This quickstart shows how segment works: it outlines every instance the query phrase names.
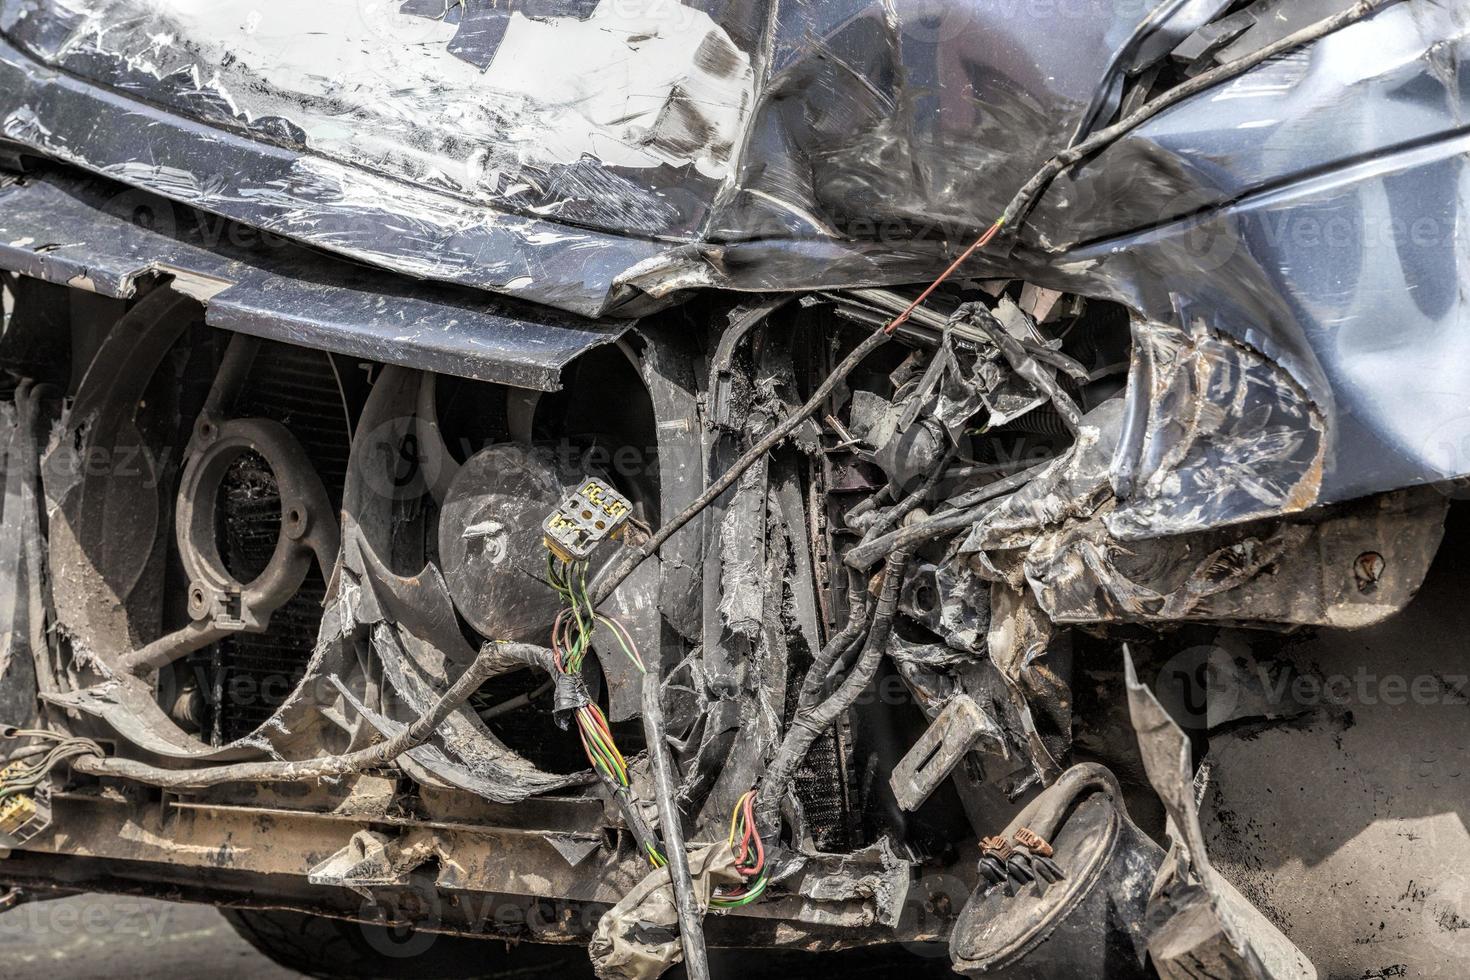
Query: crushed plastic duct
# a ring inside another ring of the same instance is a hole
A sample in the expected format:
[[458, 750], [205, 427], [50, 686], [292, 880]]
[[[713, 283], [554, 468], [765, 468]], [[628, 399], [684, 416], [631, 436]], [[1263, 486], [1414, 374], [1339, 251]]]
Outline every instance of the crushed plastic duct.
[[[652, 980], [660, 976], [683, 957], [677, 927], [678, 919], [674, 888], [668, 867], [651, 872], [600, 919], [589, 950], [593, 966], [600, 980]], [[727, 841], [695, 849], [689, 855], [689, 865], [700, 912], [706, 911], [716, 887], [738, 884], [743, 880], [735, 868], [736, 855]]]

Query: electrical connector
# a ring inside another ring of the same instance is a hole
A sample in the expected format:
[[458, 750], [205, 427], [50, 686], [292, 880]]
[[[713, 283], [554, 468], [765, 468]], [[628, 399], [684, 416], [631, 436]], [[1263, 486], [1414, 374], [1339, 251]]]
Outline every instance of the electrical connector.
[[554, 556], [565, 562], [585, 561], [603, 541], [620, 536], [631, 514], [631, 502], [610, 486], [597, 478], [589, 477], [550, 514], [543, 523], [544, 542]]
[[52, 818], [51, 806], [40, 793], [35, 795], [19, 794], [12, 796], [0, 803], [0, 848], [20, 848], [49, 826]]

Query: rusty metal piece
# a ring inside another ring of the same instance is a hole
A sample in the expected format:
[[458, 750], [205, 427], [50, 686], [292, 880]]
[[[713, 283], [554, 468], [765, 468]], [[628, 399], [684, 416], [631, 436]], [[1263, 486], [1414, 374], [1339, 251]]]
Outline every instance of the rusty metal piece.
[[1316, 980], [1317, 972], [1309, 960], [1286, 935], [1214, 868], [1209, 856], [1195, 796], [1189, 739], [1147, 686], [1139, 681], [1131, 655], [1125, 646], [1125, 674], [1131, 722], [1137, 734], [1145, 772], [1169, 815], [1174, 839], [1153, 888], [1148, 917], [1147, 945], [1159, 975], [1169, 980], [1198, 976], [1203, 964], [1210, 975], [1279, 980]]
[[1014, 852], [1014, 846], [1009, 838], [1004, 836], [983, 837], [981, 841], [982, 854], [987, 857], [997, 858], [1003, 862]]
[[370, 898], [372, 888], [407, 885], [411, 872], [434, 855], [425, 838], [408, 836], [396, 840], [374, 830], [361, 830], [354, 834], [345, 847], [307, 871], [307, 878], [312, 884], [344, 887]]
[[1014, 837], [1017, 844], [1027, 849], [1033, 854], [1043, 857], [1054, 857], [1053, 847], [1043, 838], [1028, 828], [1023, 827], [1015, 832]]

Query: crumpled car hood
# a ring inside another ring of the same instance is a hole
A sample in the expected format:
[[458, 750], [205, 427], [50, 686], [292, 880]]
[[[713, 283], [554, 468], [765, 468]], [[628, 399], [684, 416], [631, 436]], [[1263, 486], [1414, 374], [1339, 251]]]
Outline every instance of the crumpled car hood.
[[[437, 18], [399, 11], [396, 3], [337, 0], [308, 4], [243, 0], [203, 3], [190, 0], [49, 1], [8, 5], [5, 24], [34, 56], [197, 120], [241, 129], [258, 137], [438, 189], [478, 204], [615, 232], [677, 236], [697, 226], [732, 164], [753, 103], [754, 74], [750, 58], [707, 13], [687, 7], [671, 18], [669, 5], [586, 4], [586, 14], [531, 17], [507, 8], [488, 9], [502, 30], [493, 40], [474, 32], [475, 15], [448, 22], [441, 2]], [[675, 196], [660, 192], [673, 182], [688, 188]]]
[[[490, 5], [458, 0], [101, 0], [0, 0], [0, 28], [26, 55], [181, 119], [231, 131], [294, 154], [290, 174], [207, 152], [158, 154], [167, 168], [93, 160], [94, 167], [211, 210], [259, 211], [290, 202], [294, 226], [276, 230], [422, 277], [462, 281], [589, 313], [629, 272], [655, 290], [726, 283], [751, 289], [898, 283], [933, 277], [954, 245], [990, 223], [1014, 189], [1096, 112], [1112, 66], [1148, 32], [1156, 4], [1059, 3], [1045, 31], [1007, 0], [775, 2], [538, 0]], [[413, 231], [396, 245], [377, 248], [313, 227], [339, 207], [382, 207]], [[589, 277], [585, 297], [561, 296], [532, 259], [560, 243], [586, 253], [616, 248], [621, 254]], [[511, 240], [445, 249], [450, 238], [482, 222], [516, 230]], [[683, 244], [714, 266], [701, 277], [670, 273], [670, 248]], [[718, 246], [753, 244], [752, 256], [721, 264]], [[472, 275], [461, 267], [500, 264], [504, 273]], [[11, 113], [5, 132], [23, 131], [28, 121]], [[341, 167], [390, 182], [347, 179]], [[70, 147], [81, 158], [97, 148]]]
[[[488, 290], [588, 317], [637, 316], [697, 289], [803, 291], [932, 282], [1045, 158], [1117, 117], [1128, 79], [1161, 62], [1238, 58], [1348, 2], [1262, 0], [1220, 19], [1226, 0], [1056, 3], [1044, 19], [1007, 0], [674, 3], [670, 0], [541, 0], [483, 5], [472, 0], [336, 0], [311, 6], [183, 0], [0, 0], [0, 141], [192, 206], [148, 223], [166, 234], [205, 211], [408, 276]], [[967, 263], [966, 276], [1017, 279], [1123, 305], [1136, 315], [1127, 427], [1112, 465], [1117, 492], [1136, 498], [1130, 538], [1177, 534], [1469, 475], [1470, 382], [1464, 375], [1466, 234], [1470, 8], [1405, 0], [1156, 115], [1055, 181], [1026, 222]], [[1182, 351], [1203, 371], [1173, 370]], [[40, 242], [49, 257], [75, 243]], [[1232, 392], [1225, 417], [1212, 408]]]

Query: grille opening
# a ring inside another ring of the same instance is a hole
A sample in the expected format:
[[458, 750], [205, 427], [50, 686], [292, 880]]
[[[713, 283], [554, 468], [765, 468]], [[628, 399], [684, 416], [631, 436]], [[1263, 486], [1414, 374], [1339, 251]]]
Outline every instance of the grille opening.
[[[481, 714], [488, 728], [508, 747], [547, 772], [568, 774], [582, 771], [590, 767], [574, 729], [563, 730], [557, 726], [549, 709], [553, 698], [552, 692], [542, 690], [548, 678], [542, 672], [526, 670], [490, 679], [474, 695], [470, 706]], [[610, 724], [621, 752], [630, 759], [646, 747], [641, 721], [635, 720]], [[608, 688], [594, 654], [589, 654], [585, 676], [605, 714], [609, 711]], [[495, 707], [521, 695], [538, 691], [532, 705], [486, 717]]]
[[[327, 583], [313, 563], [299, 591], [273, 613], [266, 633], [237, 633], [191, 655], [184, 667], [204, 694], [206, 706], [199, 736], [215, 746], [246, 737], [268, 720], [288, 699], [302, 679], [317, 640]], [[241, 393], [229, 413], [234, 418], [264, 418], [283, 424], [302, 446], [325, 487], [334, 511], [322, 518], [336, 520], [346, 477], [351, 438], [350, 415], [331, 357], [324, 352], [267, 341], [261, 344]], [[216, 500], [216, 544], [225, 567], [244, 584], [266, 568], [281, 530], [282, 514], [278, 484], [264, 457], [247, 450], [230, 465]]]
[[247, 584], [264, 572], [276, 547], [281, 528], [281, 504], [278, 483], [266, 460], [257, 452], [245, 451], [230, 464], [221, 483], [216, 502], [216, 546], [227, 570], [241, 583]]

